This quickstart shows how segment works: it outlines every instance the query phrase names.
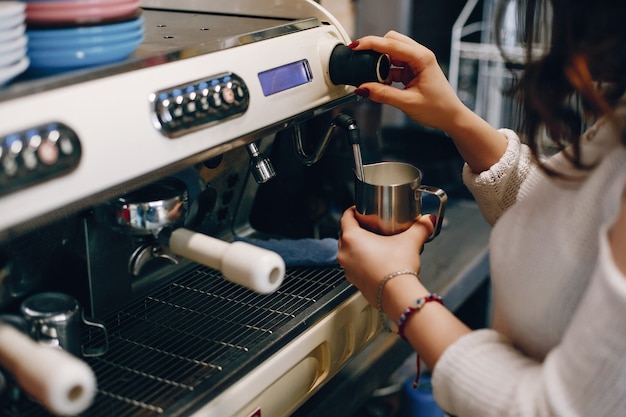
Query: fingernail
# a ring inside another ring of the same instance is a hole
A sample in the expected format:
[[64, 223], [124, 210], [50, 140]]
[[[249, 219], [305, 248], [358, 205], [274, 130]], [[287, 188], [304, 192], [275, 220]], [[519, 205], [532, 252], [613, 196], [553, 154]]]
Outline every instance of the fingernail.
[[347, 46], [348, 48], [353, 49], [357, 47], [361, 43], [359, 42], [361, 41], [358, 40], [354, 41], [348, 45]]
[[354, 94], [358, 96], [364, 97], [368, 97], [370, 93], [369, 89], [365, 88], [357, 88], [354, 90]]
[[437, 217], [433, 214], [430, 214], [429, 217], [430, 221], [435, 225], [437, 221]]

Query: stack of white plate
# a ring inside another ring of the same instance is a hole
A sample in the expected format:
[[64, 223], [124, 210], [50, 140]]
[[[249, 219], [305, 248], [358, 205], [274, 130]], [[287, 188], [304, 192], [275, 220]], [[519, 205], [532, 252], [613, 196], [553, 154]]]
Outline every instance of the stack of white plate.
[[27, 37], [25, 34], [25, 3], [16, 1], [0, 1], [0, 85], [6, 84], [27, 69], [29, 65], [29, 59], [27, 56]]
[[29, 0], [26, 6], [26, 21], [28, 25], [27, 33], [29, 40], [28, 55], [30, 59], [30, 68], [36, 71], [57, 72], [112, 63], [126, 59], [136, 50], [143, 40], [143, 20], [141, 16], [140, 0], [71, 0], [67, 1]]

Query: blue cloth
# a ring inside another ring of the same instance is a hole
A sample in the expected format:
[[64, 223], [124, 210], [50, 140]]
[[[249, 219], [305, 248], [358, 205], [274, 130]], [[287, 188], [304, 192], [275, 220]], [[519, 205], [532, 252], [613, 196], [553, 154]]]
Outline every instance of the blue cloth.
[[287, 267], [296, 266], [321, 266], [336, 265], [337, 261], [338, 243], [337, 239], [330, 238], [318, 239], [309, 238], [299, 239], [269, 239], [267, 240], [238, 238], [237, 240], [243, 241], [278, 253], [283, 259]]

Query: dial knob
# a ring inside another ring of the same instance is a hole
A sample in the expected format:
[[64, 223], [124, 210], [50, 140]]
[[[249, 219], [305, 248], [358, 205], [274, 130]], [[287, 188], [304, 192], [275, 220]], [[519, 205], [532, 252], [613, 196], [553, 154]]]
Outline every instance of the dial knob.
[[345, 84], [354, 86], [358, 86], [365, 82], [383, 82], [388, 78], [390, 66], [389, 58], [384, 54], [369, 50], [365, 51], [355, 51], [342, 44], [338, 44], [332, 51], [329, 64], [330, 77], [332, 82], [337, 85]]

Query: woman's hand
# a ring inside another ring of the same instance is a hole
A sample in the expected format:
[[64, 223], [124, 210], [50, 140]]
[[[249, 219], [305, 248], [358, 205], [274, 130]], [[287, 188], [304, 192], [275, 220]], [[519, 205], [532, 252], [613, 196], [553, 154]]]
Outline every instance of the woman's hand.
[[[345, 270], [346, 278], [358, 288], [371, 305], [377, 307], [377, 296], [379, 284], [385, 275], [398, 270], [409, 269], [420, 272], [420, 252], [423, 245], [432, 233], [434, 228], [431, 216], [423, 216], [410, 228], [402, 233], [390, 236], [383, 236], [372, 233], [360, 227], [355, 216], [355, 206], [344, 211], [341, 221], [342, 234], [339, 240], [338, 260]], [[448, 346], [470, 330], [443, 306], [436, 303], [429, 303], [429, 305], [409, 320], [403, 333], [431, 370], [435, 369], [436, 362]], [[418, 298], [426, 296], [429, 292], [418, 279], [411, 275], [401, 275], [387, 282], [382, 295], [382, 307], [392, 321], [397, 322], [406, 307], [414, 303]]]
[[[341, 228], [342, 232], [339, 242], [338, 262], [344, 267], [346, 278], [361, 291], [364, 296], [373, 306], [377, 305], [377, 296], [378, 286], [383, 277], [392, 272], [404, 269], [408, 269], [420, 272], [420, 252], [425, 242], [433, 232], [434, 227], [430, 216], [423, 216], [410, 228], [402, 233], [390, 236], [379, 235], [361, 228], [355, 216], [355, 207], [353, 206], [345, 211], [341, 219]], [[411, 281], [418, 282], [414, 276], [407, 276]], [[394, 281], [401, 281], [397, 277]]]
[[364, 83], [355, 90], [355, 94], [366, 95], [373, 101], [393, 106], [401, 110], [418, 123], [446, 132], [454, 142], [457, 149], [474, 173], [485, 171], [498, 162], [506, 150], [507, 142], [504, 136], [463, 104], [450, 85], [439, 65], [433, 52], [405, 35], [390, 31], [384, 37], [368, 36], [362, 38], [350, 45], [355, 50], [374, 50], [388, 55], [392, 65], [388, 82], [401, 82], [406, 88], [400, 89], [390, 85], [375, 83]]
[[364, 83], [359, 88], [369, 90], [368, 97], [373, 101], [391, 105], [398, 108], [414, 120], [420, 123], [437, 129], [444, 130], [450, 125], [450, 121], [460, 112], [469, 112], [451, 87], [445, 75], [441, 69], [433, 52], [405, 35], [390, 30], [384, 37], [370, 36], [363, 37], [353, 44], [353, 50], [374, 50], [388, 55], [392, 65], [388, 82], [401, 82], [406, 89], [400, 89], [387, 85], [376, 83]]

